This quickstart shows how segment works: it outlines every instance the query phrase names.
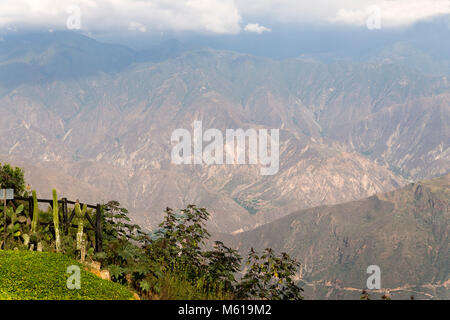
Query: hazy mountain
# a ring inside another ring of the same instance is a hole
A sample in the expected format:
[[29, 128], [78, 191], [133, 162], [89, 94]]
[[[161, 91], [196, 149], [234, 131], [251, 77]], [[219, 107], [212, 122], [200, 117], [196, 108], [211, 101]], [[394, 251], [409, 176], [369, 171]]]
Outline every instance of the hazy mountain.
[[[213, 228], [227, 232], [249, 229], [299, 209], [354, 200], [396, 188], [405, 183], [405, 178], [431, 178], [449, 172], [449, 85], [446, 78], [428, 76], [400, 65], [383, 63], [361, 64], [343, 63], [327, 64], [301, 59], [278, 61], [231, 52], [207, 49], [191, 50], [176, 43], [167, 43], [168, 51], [136, 52], [123, 47], [99, 43], [91, 39], [73, 34], [68, 40], [61, 34], [48, 34], [41, 40], [38, 34], [14, 54], [7, 55], [12, 40], [0, 43], [1, 65], [8, 69], [0, 70], [1, 86], [0, 151], [11, 159], [30, 159], [37, 168], [72, 176], [109, 197], [119, 200], [132, 211], [137, 221], [150, 228], [158, 222], [166, 205], [177, 209], [191, 202], [209, 208], [213, 213]], [[202, 120], [204, 129], [280, 128], [280, 171], [274, 176], [261, 176], [257, 165], [224, 166], [174, 165], [170, 163], [170, 134], [177, 128], [191, 129], [194, 120]], [[30, 175], [33, 185], [45, 188], [42, 182]], [[60, 194], [74, 194], [68, 185]], [[43, 74], [45, 81], [35, 81], [34, 77]], [[12, 42], [16, 48], [21, 48], [22, 41]]]
[[[410, 184], [400, 189], [361, 200], [330, 206], [324, 206], [299, 211], [253, 230], [230, 237], [222, 236], [227, 243], [238, 247], [245, 254], [251, 246], [259, 250], [270, 247], [279, 252], [285, 251], [301, 261], [302, 265], [299, 277], [303, 282], [307, 298], [358, 299], [362, 289], [366, 289], [366, 281], [369, 276], [366, 272], [366, 268], [371, 265], [378, 265], [381, 270], [381, 283], [383, 289], [389, 289], [393, 298], [409, 298], [412, 294], [416, 299], [449, 298], [449, 264], [450, 174], [436, 179]], [[375, 297], [381, 297], [380, 293], [373, 292]]]
[[113, 74], [123, 70], [134, 62], [153, 61], [161, 61], [178, 56], [189, 49], [190, 47], [175, 40], [169, 40], [142, 51], [136, 51], [121, 45], [102, 43], [83, 35], [71, 32], [60, 32], [28, 34], [17, 36], [8, 36], [0, 40], [0, 85], [6, 89], [11, 89], [23, 84], [36, 85], [42, 85], [56, 81], [70, 81], [102, 73]]
[[56, 32], [39, 34], [5, 37], [0, 43], [0, 84], [6, 88], [13, 88], [22, 84], [37, 85], [42, 85], [60, 80], [71, 80], [93, 75], [102, 72], [112, 73], [120, 71], [134, 60], [136, 54], [131, 50], [123, 46], [106, 44], [101, 43], [85, 36], [67, 32]]
[[397, 42], [390, 46], [384, 47], [374, 54], [367, 58], [370, 62], [377, 63], [393, 63], [411, 68], [425, 74], [441, 76], [450, 76], [450, 61], [448, 55], [441, 56], [431, 52], [428, 52], [415, 46], [409, 41], [404, 41], [402, 42]]

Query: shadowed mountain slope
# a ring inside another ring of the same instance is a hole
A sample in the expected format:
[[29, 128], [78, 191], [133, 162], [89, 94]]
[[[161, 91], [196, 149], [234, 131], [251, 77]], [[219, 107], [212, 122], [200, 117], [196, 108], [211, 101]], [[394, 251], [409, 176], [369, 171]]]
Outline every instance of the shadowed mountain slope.
[[298, 278], [306, 283], [305, 288], [309, 297], [337, 299], [356, 298], [366, 286], [366, 279], [370, 276], [365, 272], [369, 265], [378, 265], [381, 269], [381, 277], [382, 289], [389, 289], [394, 298], [408, 298], [411, 294], [418, 298], [449, 298], [449, 282], [450, 258], [449, 254], [450, 206], [450, 174], [436, 179], [409, 184], [401, 189], [360, 200], [331, 206], [323, 206], [299, 211], [253, 230], [228, 237], [221, 235], [229, 243], [239, 247], [240, 251], [247, 252], [250, 246], [260, 250], [269, 246], [278, 251], [285, 251], [299, 260], [303, 264]]

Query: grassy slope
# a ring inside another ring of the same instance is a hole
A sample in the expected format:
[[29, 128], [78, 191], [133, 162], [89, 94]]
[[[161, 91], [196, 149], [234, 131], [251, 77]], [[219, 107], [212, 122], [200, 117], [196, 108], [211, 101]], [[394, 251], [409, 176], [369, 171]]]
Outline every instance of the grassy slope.
[[[78, 262], [61, 254], [51, 253], [20, 251], [0, 251], [0, 300], [10, 299], [19, 300], [115, 300], [132, 299], [132, 294], [124, 287], [120, 285], [109, 281], [103, 280], [84, 270]], [[69, 290], [66, 285], [67, 279], [71, 276], [67, 272], [67, 268], [72, 265], [76, 265], [80, 266], [81, 272], [81, 289], [77, 290]]]

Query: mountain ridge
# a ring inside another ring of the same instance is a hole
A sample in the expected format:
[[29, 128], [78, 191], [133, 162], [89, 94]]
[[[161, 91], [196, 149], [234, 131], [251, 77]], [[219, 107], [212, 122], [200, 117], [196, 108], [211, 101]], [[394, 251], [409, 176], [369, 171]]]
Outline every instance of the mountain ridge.
[[[151, 229], [166, 206], [180, 208], [190, 203], [212, 208], [218, 220], [214, 227], [230, 232], [249, 229], [289, 213], [295, 209], [359, 199], [377, 193], [394, 189], [411, 179], [429, 178], [447, 173], [449, 160], [448, 95], [449, 84], [442, 78], [425, 76], [404, 67], [388, 64], [326, 64], [295, 59], [278, 61], [238, 53], [204, 49], [185, 51], [181, 49], [175, 55], [157, 62], [136, 62], [115, 73], [102, 72], [85, 77], [50, 81], [33, 85], [25, 83], [11, 89], [1, 87], [0, 106], [3, 115], [0, 120], [1, 152], [12, 159], [31, 159], [42, 168], [56, 166], [63, 174], [73, 176], [105, 194], [113, 195], [132, 211], [136, 220]], [[190, 129], [194, 120], [202, 120], [205, 127], [223, 130], [230, 128], [280, 128], [280, 172], [274, 177], [260, 177], [257, 166], [173, 166], [170, 160], [170, 134], [177, 128]]]
[[382, 290], [377, 292], [390, 291], [397, 298], [408, 298], [412, 293], [417, 298], [449, 299], [449, 263], [448, 236], [450, 216], [450, 174], [431, 180], [411, 183], [397, 190], [372, 196], [364, 199], [336, 205], [319, 207], [298, 211], [250, 231], [228, 236], [222, 234], [214, 236], [236, 247], [243, 253], [252, 247], [259, 251], [269, 244], [274, 250], [286, 252], [301, 262], [302, 267], [298, 277], [306, 286], [310, 297], [336, 299], [356, 299], [366, 287], [366, 268], [370, 265], [377, 265], [381, 267]]

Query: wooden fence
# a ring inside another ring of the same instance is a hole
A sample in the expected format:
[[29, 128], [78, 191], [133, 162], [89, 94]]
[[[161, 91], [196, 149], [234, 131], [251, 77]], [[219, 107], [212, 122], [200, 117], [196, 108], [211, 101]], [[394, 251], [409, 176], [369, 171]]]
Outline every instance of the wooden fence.
[[[101, 223], [102, 217], [102, 206], [99, 204], [95, 205], [91, 205], [87, 204], [87, 207], [95, 210], [95, 221], [93, 221], [86, 211], [85, 217], [88, 221], [91, 227], [86, 227], [85, 230], [93, 230], [95, 233], [95, 252], [102, 252], [102, 227]], [[58, 200], [58, 204], [61, 204], [62, 212], [62, 224], [63, 232], [67, 235], [70, 227], [78, 227], [72, 224], [72, 221], [75, 215], [75, 210], [73, 209], [70, 213], [69, 210], [68, 205], [74, 205], [77, 203], [66, 198], [62, 198], [61, 200]], [[24, 201], [28, 203], [29, 211], [32, 219], [33, 213], [33, 197], [15, 197], [14, 200], [11, 200], [17, 208], [17, 201]], [[37, 199], [38, 203], [46, 203], [53, 207], [53, 200], [49, 199]], [[80, 206], [83, 207], [84, 203], [80, 203]]]

